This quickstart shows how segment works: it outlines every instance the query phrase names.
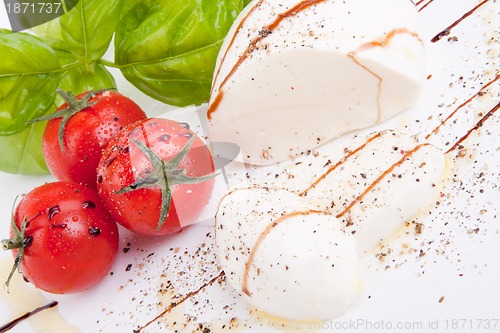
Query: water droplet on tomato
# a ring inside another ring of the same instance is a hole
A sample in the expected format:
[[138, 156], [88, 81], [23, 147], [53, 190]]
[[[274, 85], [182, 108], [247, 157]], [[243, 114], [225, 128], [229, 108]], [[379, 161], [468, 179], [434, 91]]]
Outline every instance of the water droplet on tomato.
[[54, 224], [50, 225], [51, 230], [53, 228], [61, 228], [63, 229], [67, 227], [67, 224], [65, 223], [61, 223], [63, 224]]
[[61, 213], [60, 207], [57, 205], [50, 207], [47, 211], [49, 221], [50, 219], [51, 221], [54, 217], [56, 215], [60, 213]]
[[[96, 208], [96, 204], [93, 201], [89, 200], [87, 201], [86, 201], [82, 203], [82, 207], [85, 209], [89, 208], [92, 209]], [[102, 183], [102, 176], [100, 176], [101, 180]], [[99, 179], [98, 180], [99, 182]]]
[[168, 134], [165, 134], [158, 137], [158, 139], [159, 142], [169, 143], [169, 142], [171, 138], [172, 137]]
[[99, 228], [92, 226], [90, 227], [89, 228], [89, 233], [90, 235], [95, 237], [100, 235], [101, 234], [101, 230]]

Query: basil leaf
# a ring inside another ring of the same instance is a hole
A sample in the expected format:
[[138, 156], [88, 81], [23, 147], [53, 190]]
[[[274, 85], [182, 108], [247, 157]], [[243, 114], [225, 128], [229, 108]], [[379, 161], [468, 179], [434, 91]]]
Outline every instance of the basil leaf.
[[[42, 137], [46, 122], [40, 122], [29, 126], [21, 132], [12, 135], [4, 136], [0, 136], [0, 164], [0, 171], [32, 175], [48, 173], [42, 150]], [[112, 75], [101, 65], [95, 63], [90, 66], [90, 72], [84, 64], [71, 69], [64, 73], [60, 82], [59, 87], [64, 90], [73, 92], [77, 94], [92, 90], [107, 88], [113, 88], [116, 86]], [[51, 113], [60, 105], [64, 102], [58, 95], [53, 105], [49, 109]]]
[[28, 31], [34, 34], [41, 39], [47, 42], [51, 39], [57, 39], [62, 40], [61, 27], [60, 29], [59, 19], [55, 19], [45, 23], [35, 26]]
[[0, 136], [0, 150], [2, 153], [0, 156], [0, 170], [9, 173], [31, 175], [47, 174], [48, 170], [44, 158], [42, 151], [42, 137], [46, 122], [42, 122], [30, 125], [20, 132], [6, 136]]
[[[69, 91], [76, 95], [89, 91], [110, 88], [116, 88], [116, 84], [114, 79], [110, 72], [103, 66], [96, 63], [94, 63], [88, 66], [83, 65], [73, 68], [67, 71], [62, 78], [60, 83], [59, 88], [65, 91]], [[58, 106], [64, 103], [63, 99], [59, 96], [57, 96], [55, 104]]]
[[122, 9], [121, 7], [120, 15], [120, 19], [124, 17], [138, 2], [137, 0], [123, 0]]
[[27, 121], [45, 114], [55, 99], [55, 92], [62, 74], [60, 65], [54, 51], [46, 44], [34, 36], [20, 32], [13, 34], [10, 30], [0, 29], [0, 53], [3, 59], [0, 63], [0, 135], [6, 135], [15, 133], [25, 129]]
[[58, 18], [60, 28], [58, 32], [62, 40], [65, 44], [66, 49], [82, 62], [86, 64], [94, 62], [101, 58], [108, 48], [119, 19], [119, 15], [122, 3], [122, 0], [80, 0], [76, 6], [67, 13]]
[[118, 26], [115, 36], [115, 60], [127, 80], [148, 95], [166, 103], [179, 106], [204, 103], [209, 99], [212, 77], [218, 53], [224, 38], [237, 15], [243, 8], [243, 2], [236, 0], [164, 0], [155, 2], [140, 2], [128, 12]]

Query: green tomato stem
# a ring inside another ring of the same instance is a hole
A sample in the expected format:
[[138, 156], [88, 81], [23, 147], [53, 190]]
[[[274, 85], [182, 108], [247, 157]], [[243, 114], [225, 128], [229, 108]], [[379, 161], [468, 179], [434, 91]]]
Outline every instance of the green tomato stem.
[[9, 250], [18, 249], [23, 247], [22, 240], [17, 237], [16, 238], [10, 239], [5, 239], [1, 241], [3, 251], [4, 250]]
[[115, 63], [101, 58], [101, 59], [98, 60], [98, 63], [104, 66], [109, 67], [121, 69], [119, 68], [123, 67]]

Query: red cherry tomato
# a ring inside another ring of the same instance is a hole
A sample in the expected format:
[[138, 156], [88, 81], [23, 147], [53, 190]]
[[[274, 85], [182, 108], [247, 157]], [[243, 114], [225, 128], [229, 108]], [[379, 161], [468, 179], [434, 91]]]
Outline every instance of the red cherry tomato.
[[[76, 182], [81, 183], [96, 190], [96, 169], [103, 151], [114, 136], [124, 127], [139, 120], [146, 119], [146, 114], [138, 105], [128, 98], [114, 91], [107, 90], [93, 94], [92, 92], [81, 94], [75, 98], [72, 94], [61, 92], [67, 101], [55, 113], [43, 119], [49, 119], [44, 132], [42, 146], [47, 165], [52, 174], [59, 180]], [[63, 117], [67, 114], [68, 119], [67, 124], [63, 123]], [[85, 101], [86, 97], [91, 99]]]
[[210, 151], [201, 139], [191, 130], [187, 124], [165, 119], [150, 119], [129, 127], [110, 143], [103, 155], [98, 168], [98, 192], [106, 207], [116, 221], [126, 228], [138, 233], [148, 235], [164, 235], [180, 231], [183, 227], [195, 223], [200, 212], [207, 204], [213, 191], [214, 181], [213, 177], [214, 165]]
[[115, 258], [118, 247], [118, 228], [116, 222], [110, 217], [94, 191], [87, 188], [80, 184], [68, 182], [53, 182], [41, 186], [33, 190], [22, 199], [16, 209], [13, 218], [13, 224], [11, 228], [11, 239], [2, 241], [3, 249], [12, 249], [24, 277], [36, 287], [49, 292], [57, 294], [79, 292], [94, 286], [107, 274]]

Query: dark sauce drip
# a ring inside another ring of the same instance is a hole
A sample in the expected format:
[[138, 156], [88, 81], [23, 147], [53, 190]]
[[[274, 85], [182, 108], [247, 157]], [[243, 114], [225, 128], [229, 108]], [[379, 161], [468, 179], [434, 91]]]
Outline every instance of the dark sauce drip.
[[248, 296], [250, 296], [250, 292], [248, 288], [248, 282], [250, 270], [256, 254], [262, 243], [265, 239], [276, 226], [283, 222], [288, 218], [296, 216], [304, 216], [312, 214], [324, 214], [324, 212], [312, 210], [307, 211], [290, 213], [282, 216], [275, 220], [270, 223], [259, 236], [250, 252], [249, 256], [245, 264], [245, 269], [243, 277], [242, 288], [242, 292]]
[[[246, 264], [244, 277], [243, 292], [249, 295], [248, 286], [248, 271], [251, 266], [255, 252], [266, 236], [283, 220], [287, 217], [295, 215], [306, 215], [321, 212], [313, 211], [306, 212], [295, 212], [284, 216], [272, 222], [259, 237]], [[133, 331], [135, 333], [139, 333], [151, 324], [168, 313], [177, 306], [183, 303], [190, 298], [195, 296], [203, 290], [225, 276], [225, 271], [220, 271], [222, 272], [203, 285], [195, 291], [190, 292], [179, 301], [172, 304], [156, 317], [145, 325]], [[354, 205], [396, 167], [402, 164], [411, 155], [427, 144], [421, 144], [405, 154], [398, 162], [394, 164], [387, 170], [376, 180], [342, 212], [335, 217], [339, 218], [348, 212]], [[40, 312], [57, 306], [58, 302], [54, 301], [44, 306], [39, 307], [23, 315], [0, 327], [0, 333], [7, 332], [21, 322]], [[500, 102], [495, 106], [446, 152], [446, 154], [460, 147], [462, 142], [466, 140], [474, 131], [482, 127], [485, 122], [500, 108]], [[465, 14], [458, 20], [438, 34], [432, 40], [432, 42], [437, 42], [443, 37], [449, 35], [450, 31], [462, 21], [473, 13], [489, 0], [485, 0]], [[498, 80], [500, 76], [497, 76], [494, 80], [490, 82], [478, 93], [462, 104], [435, 128], [426, 138], [438, 132], [439, 128], [443, 125], [460, 109], [469, 103], [483, 91], [487, 87]], [[345, 156], [344, 159], [332, 167], [313, 184], [317, 184], [326, 177], [328, 173], [334, 170], [348, 158], [364, 148], [368, 143], [380, 136], [380, 133], [372, 137], [364, 144]], [[59, 206], [50, 207], [48, 213], [50, 219], [60, 212]], [[304, 9], [312, 4], [325, 0], [309, 0], [302, 3]], [[239, 61], [233, 70], [220, 87], [227, 81], [228, 77], [232, 75], [234, 70], [243, 61]], [[300, 194], [303, 195], [316, 185], [312, 185]], [[220, 90], [220, 97], [218, 102], [211, 104], [218, 106], [223, 93]], [[249, 14], [264, 1], [262, 0], [249, 12]], [[88, 231], [92, 234], [94, 229], [92, 226]], [[434, 0], [432, 0], [419, 10], [421, 10]], [[244, 20], [242, 20], [237, 30], [239, 30]], [[253, 47], [249, 46], [250, 51], [254, 49], [255, 43]], [[422, 0], [415, 4], [418, 5], [425, 0]], [[268, 35], [266, 34], [259, 37], [263, 38]], [[235, 38], [234, 37], [230, 44], [231, 46]], [[102, 181], [102, 175], [98, 180]], [[230, 191], [226, 196], [234, 192]], [[100, 235], [100, 230], [96, 228], [98, 232]], [[245, 59], [248, 53], [245, 53]], [[215, 98], [219, 97], [219, 93]]]
[[439, 132], [439, 129], [444, 125], [461, 109], [467, 105], [479, 96], [481, 96], [484, 91], [491, 85], [500, 79], [500, 75], [497, 75], [494, 80], [493, 80], [488, 83], [483, 87], [474, 95], [460, 105], [442, 121], [441, 122], [437, 127], [433, 129], [433, 131], [426, 136], [426, 139], [428, 139], [433, 135]]
[[[231, 40], [230, 41], [220, 62], [221, 65], [225, 60], [229, 50], [231, 49], [232, 45], [233, 45], [237, 35], [246, 21], [247, 19], [265, 0], [259, 0], [259, 2], [252, 7], [248, 12], [244, 18], [240, 20], [239, 24], [236, 28]], [[222, 66], [220, 65], [217, 70], [216, 75], [215, 73], [214, 78], [213, 82], [216, 82], [220, 72]], [[212, 94], [214, 88], [212, 85]], [[220, 91], [220, 86], [219, 89]]]
[[[429, 2], [424, 5], [418, 10], [419, 12], [426, 8], [427, 6], [431, 4], [434, 0], [430, 0]], [[417, 5], [421, 3], [422, 2], [424, 1], [418, 1], [420, 2], [415, 5]]]
[[309, 191], [314, 188], [332, 172], [340, 166], [350, 158], [363, 149], [371, 142], [381, 137], [382, 133], [380, 132], [371, 137], [362, 145], [351, 151], [335, 164], [332, 166], [314, 182], [306, 189], [299, 194], [299, 196], [306, 196], [308, 191]]
[[476, 6], [471, 10], [466, 13], [460, 18], [449, 26], [440, 32], [430, 40], [434, 43], [442, 39], [444, 37], [450, 34], [451, 30], [472, 14], [478, 9], [490, 0], [484, 0]]
[[32, 311], [28, 312], [21, 316], [15, 319], [0, 327], [0, 333], [3, 333], [8, 331], [15, 327], [18, 324], [23, 321], [40, 312], [44, 310], [52, 308], [56, 306], [57, 306], [58, 302], [56, 301], [52, 301], [52, 302], [47, 304], [47, 305], [40, 307], [37, 308]]
[[391, 166], [386, 170], [376, 179], [355, 199], [346, 207], [343, 211], [336, 215], [337, 218], [341, 218], [343, 216], [348, 212], [359, 202], [377, 185], [386, 177], [391, 174], [394, 169], [399, 166], [403, 164], [406, 160], [423, 147], [430, 144], [423, 144], [418, 145], [411, 150], [405, 153], [402, 158]]
[[[340, 218], [356, 205], [360, 200], [397, 167], [403, 164], [409, 157], [428, 144], [424, 143], [417, 146], [413, 149], [405, 153], [401, 159], [384, 172], [353, 201], [340, 213], [335, 216]], [[269, 224], [266, 229], [262, 232], [252, 250], [245, 266], [244, 279], [242, 289], [243, 293], [250, 295], [248, 287], [248, 275], [256, 250], [272, 229], [276, 227], [286, 215]], [[375, 139], [381, 135], [379, 134], [368, 139], [367, 142], [348, 154], [340, 161], [336, 164], [328, 169], [326, 173], [320, 177], [310, 186], [300, 194], [302, 196], [324, 179], [331, 172], [344, 162], [348, 158], [366, 147], [369, 142]], [[462, 142], [466, 140], [474, 131], [482, 127], [485, 122], [500, 108], [500, 102], [495, 106], [472, 128], [449, 149], [446, 154], [461, 146]], [[462, 108], [478, 96], [489, 86], [498, 80], [500, 75], [487, 84], [477, 93], [455, 110], [432, 131], [426, 138], [427, 139], [432, 135], [437, 133], [442, 126]], [[442, 34], [448, 34], [451, 29], [485, 3], [487, 0], [481, 3], [472, 10], [464, 15], [461, 19], [445, 30]], [[242, 189], [236, 189], [227, 193], [221, 200], [217, 209], [216, 217], [220, 208], [220, 204], [226, 196], [228, 196], [236, 191]], [[221, 102], [216, 100], [221, 97], [217, 96], [213, 103], [217, 105]], [[296, 212], [293, 214], [306, 214], [312, 212]], [[377, 45], [372, 43], [372, 47]], [[423, 1], [417, 2], [417, 5]]]
[[[403, 157], [386, 170], [374, 181], [355, 199], [341, 212], [335, 218], [341, 218], [346, 214], [385, 178], [392, 173], [394, 169], [405, 163], [405, 161], [422, 148], [429, 145], [428, 143], [423, 143], [406, 152]], [[260, 235], [251, 251], [248, 259], [246, 263], [243, 277], [242, 292], [250, 297], [250, 292], [248, 288], [248, 279], [249, 273], [255, 254], [263, 241], [270, 232], [274, 228], [287, 217], [293, 215], [319, 213], [321, 212], [309, 211], [311, 212], [295, 212], [291, 214], [285, 215], [271, 222]], [[346, 155], [344, 158], [328, 169], [328, 171], [320, 177], [299, 195], [304, 196], [311, 189], [321, 182], [330, 173], [343, 163], [350, 157], [365, 148], [368, 143], [380, 137], [380, 132], [368, 139], [365, 143]], [[446, 154], [460, 147], [462, 143], [475, 131], [482, 127], [485, 122], [500, 108], [500, 102], [484, 116], [477, 123], [446, 152]], [[469, 99], [465, 104], [469, 103], [475, 97], [481, 95], [481, 91], [483, 91], [494, 82], [498, 80], [500, 76], [497, 76], [494, 80], [485, 85], [479, 92]], [[438, 131], [436, 130], [441, 126], [457, 112], [464, 105], [462, 105], [445, 119], [434, 131], [427, 136], [427, 138]], [[226, 194], [229, 195], [235, 191]], [[347, 226], [352, 225], [347, 223]]]
[[499, 103], [494, 107], [484, 116], [478, 121], [474, 127], [470, 129], [467, 133], [456, 142], [446, 153], [448, 153], [456, 149], [461, 146], [462, 142], [466, 140], [472, 133], [482, 127], [485, 121], [493, 115], [500, 107], [500, 103]]
[[[323, 213], [325, 212], [308, 211], [306, 212], [296, 212], [283, 216], [269, 224], [266, 229], [262, 232], [252, 250], [245, 266], [244, 279], [242, 290], [245, 294], [250, 295], [248, 287], [248, 273], [258, 248], [269, 233], [273, 229], [283, 220], [287, 217], [295, 215], [306, 215], [316, 213]], [[402, 164], [412, 155], [420, 149], [428, 144], [423, 143], [417, 146], [413, 149], [407, 152], [402, 158], [383, 173], [361, 194], [348, 206], [340, 213], [335, 216], [338, 218], [342, 217], [351, 209], [385, 177], [391, 173], [396, 167]], [[183, 298], [179, 302], [173, 303], [160, 314], [152, 320], [143, 326], [133, 331], [135, 333], [139, 333], [144, 329], [168, 313], [174, 308], [200, 292], [206, 287], [211, 285], [221, 278], [225, 276], [224, 270], [221, 273], [195, 291], [189, 293]], [[467, 139], [472, 132], [480, 128], [484, 123], [488, 119], [500, 108], [500, 102], [482, 118], [473, 128], [469, 130], [467, 134], [457, 141], [451, 149], [446, 152], [447, 153], [459, 147], [463, 141]], [[348, 158], [366, 147], [367, 143], [378, 138], [381, 134], [376, 134], [367, 140], [367, 142], [346, 155], [342, 160], [328, 170], [334, 170]], [[219, 202], [215, 218], [218, 216], [222, 201], [228, 196], [237, 191], [251, 189], [256, 187], [247, 187], [234, 189], [225, 194]], [[309, 188], [302, 192], [302, 195], [326, 178], [326, 174], [317, 179]], [[500, 78], [498, 77], [481, 89], [481, 91]], [[446, 118], [449, 119], [456, 111]], [[478, 96], [479, 94], [473, 95]]]
[[217, 110], [223, 98], [224, 93], [223, 90], [219, 90], [217, 94], [212, 102], [209, 107], [207, 111], [207, 116], [209, 120], [212, 118], [212, 114]]
[[391, 31], [382, 39], [366, 43], [362, 45], [357, 49], [349, 53], [348, 57], [352, 59], [357, 65], [361, 67], [368, 72], [378, 80], [377, 101], [377, 114], [376, 123], [380, 122], [381, 118], [381, 95], [383, 79], [376, 73], [367, 66], [361, 63], [357, 58], [358, 53], [367, 50], [377, 47], [381, 47], [383, 48], [388, 45], [395, 36], [403, 34], [407, 34], [418, 39], [422, 43], [423, 43], [422, 39], [414, 32], [404, 28], [399, 28]]
[[183, 304], [187, 300], [197, 295], [203, 290], [209, 286], [213, 285], [216, 281], [224, 277], [225, 277], [225, 272], [221, 271], [218, 275], [214, 277], [210, 280], [202, 285], [196, 290], [192, 291], [188, 293], [182, 298], [179, 301], [171, 303], [167, 308], [152, 320], [137, 329], [133, 330], [133, 333], [139, 333], [153, 323], [164, 316], [177, 306]]
[[[238, 69], [243, 62], [251, 55], [256, 48], [257, 44], [264, 39], [276, 29], [277, 29], [284, 20], [294, 16], [310, 7], [311, 6], [325, 1], [327, 0], [305, 0], [284, 12], [285, 13], [278, 14], [274, 21], [260, 30], [267, 33], [261, 33], [251, 41], [249, 45], [240, 57], [229, 73], [219, 86], [217, 95], [216, 96], [217, 103], [212, 103], [207, 112], [207, 116], [210, 121], [211, 115], [215, 112], [223, 96], [218, 96], [227, 82]], [[254, 8], [255, 8], [263, 2], [259, 2]], [[247, 16], [241, 21], [244, 21], [249, 17]]]

